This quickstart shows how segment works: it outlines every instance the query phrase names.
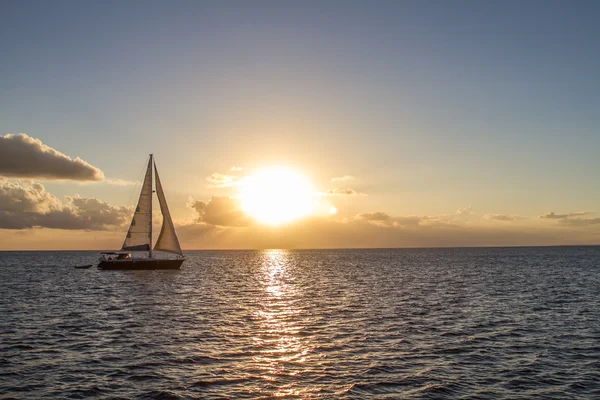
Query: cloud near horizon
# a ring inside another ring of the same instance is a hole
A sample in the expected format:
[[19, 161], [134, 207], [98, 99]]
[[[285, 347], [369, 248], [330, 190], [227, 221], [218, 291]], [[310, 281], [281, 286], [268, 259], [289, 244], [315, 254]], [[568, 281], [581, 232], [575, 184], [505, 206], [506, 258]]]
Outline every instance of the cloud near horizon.
[[[191, 199], [187, 205], [197, 213], [194, 220], [176, 224], [177, 232], [183, 247], [188, 249], [211, 248], [229, 249], [276, 248], [341, 248], [396, 247], [508, 246], [543, 245], [594, 244], [600, 242], [600, 232], [591, 225], [600, 223], [600, 218], [582, 220], [571, 217], [570, 225], [545, 224], [539, 219], [516, 219], [507, 225], [504, 218], [490, 218], [504, 214], [487, 214], [480, 218], [465, 219], [455, 213], [420, 216], [416, 215], [396, 216], [380, 211], [368, 213], [314, 216], [276, 227], [256, 223], [243, 212], [236, 198], [225, 196], [212, 196], [208, 202]], [[100, 231], [110, 229], [124, 232], [131, 216], [131, 210], [125, 207], [116, 207], [95, 198], [67, 197], [64, 203], [43, 189], [42, 184], [34, 183], [26, 185], [5, 181], [0, 186], [0, 235], [8, 229], [18, 232], [34, 227], [42, 227], [65, 230], [63, 234], [70, 237], [66, 232], [78, 229]], [[116, 248], [122, 239], [121, 235], [97, 233], [93, 237], [101, 237], [98, 241], [90, 239], [88, 247]], [[45, 230], [36, 229], [36, 234], [26, 236], [32, 243], [43, 238], [50, 238]], [[20, 238], [18, 243], [25, 243], [21, 233]], [[84, 243], [84, 234], [78, 243]]]
[[67, 196], [65, 203], [45, 190], [44, 186], [37, 182], [28, 183], [5, 180], [0, 180], [0, 229], [10, 229], [19, 230], [33, 228], [44, 228], [74, 230], [105, 230], [114, 229], [124, 226], [131, 216], [131, 209], [124, 206], [114, 206], [95, 198], [84, 198], [77, 196]]
[[233, 227], [247, 226], [251, 220], [242, 210], [238, 200], [228, 196], [212, 196], [207, 203], [190, 198], [188, 202], [188, 206], [196, 211], [197, 215], [196, 221], [211, 225]]
[[418, 216], [414, 215], [404, 216], [391, 216], [382, 212], [376, 212], [372, 213], [364, 213], [356, 215], [355, 220], [366, 221], [384, 227], [413, 227], [426, 225], [439, 227], [452, 225], [452, 221], [447, 218], [450, 214], [446, 214], [438, 216]]
[[[189, 224], [180, 228], [182, 244], [187, 248], [253, 249], [276, 248], [338, 248], [399, 247], [445, 247], [550, 245], [594, 244], [600, 242], [600, 232], [583, 227], [559, 227], [537, 226], [531, 223], [510, 225], [499, 222], [489, 225], [490, 221], [474, 224], [461, 224], [444, 221], [444, 217], [430, 216], [393, 216], [380, 212], [360, 214], [353, 218], [341, 218], [334, 216], [311, 217], [278, 227], [273, 227], [257, 224], [235, 227], [216, 226], [205, 223]], [[565, 236], [564, 229], [569, 229], [569, 235]]]
[[[237, 198], [226, 196], [212, 196], [207, 202], [190, 198], [188, 206], [196, 212], [194, 220], [176, 224], [176, 228], [182, 244], [186, 248], [320, 248], [490, 246], [536, 245], [592, 244], [600, 242], [600, 232], [595, 228], [600, 222], [600, 218], [584, 218], [589, 212], [562, 214], [549, 213], [547, 218], [531, 218], [500, 214], [486, 214], [479, 218], [474, 217], [470, 207], [459, 208], [456, 212], [437, 215], [392, 215], [381, 211], [353, 214], [317, 215], [276, 227], [259, 224], [245, 214]], [[80, 239], [77, 243], [90, 243], [87, 248], [101, 245], [107, 248], [119, 246], [123, 236], [102, 234], [101, 230], [125, 231], [131, 217], [131, 209], [124, 206], [115, 206], [99, 199], [68, 196], [62, 201], [47, 191], [42, 184], [35, 182], [17, 182], [0, 178], [0, 235], [9, 232], [19, 233], [21, 242], [49, 239], [51, 234], [42, 229], [35, 229], [35, 236], [25, 231], [32, 228], [49, 228], [53, 230], [65, 230], [60, 234], [71, 237], [65, 232], [79, 230], [94, 230], [101, 239], [97, 242]], [[555, 221], [559, 223], [549, 224], [541, 220]], [[54, 240], [46, 243], [58, 243]]]
[[359, 214], [355, 217], [366, 221], [387, 221], [391, 219], [391, 218], [388, 214], [381, 212], [375, 212], [373, 213], [365, 213]]
[[541, 219], [557, 220], [558, 225], [565, 226], [578, 227], [600, 224], [600, 218], [586, 218], [584, 217], [593, 213], [586, 211], [580, 212], [574, 212], [566, 214], [558, 214], [551, 212], [539, 216], [540, 220]]
[[98, 181], [104, 180], [104, 175], [102, 171], [77, 157], [74, 159], [44, 144], [39, 140], [22, 133], [17, 135], [9, 134], [0, 137], [0, 175], [8, 177], [33, 179], [52, 180]]
[[484, 219], [491, 220], [507, 222], [528, 219], [525, 217], [517, 215], [497, 214], [485, 214], [482, 218]]
[[566, 214], [557, 214], [553, 212], [550, 212], [542, 215], [538, 218], [545, 219], [566, 219], [570, 218], [579, 217], [591, 214], [590, 212], [585, 211], [583, 212], [574, 212]]

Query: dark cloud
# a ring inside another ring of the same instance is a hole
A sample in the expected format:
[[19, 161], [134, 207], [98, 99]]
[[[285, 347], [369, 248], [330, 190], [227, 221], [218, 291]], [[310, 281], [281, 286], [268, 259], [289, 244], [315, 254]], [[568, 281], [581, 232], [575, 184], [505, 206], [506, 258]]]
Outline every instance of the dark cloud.
[[11, 135], [0, 136], [0, 175], [11, 177], [57, 180], [98, 181], [105, 179], [102, 171], [82, 160], [78, 157], [74, 159], [44, 144], [39, 140], [25, 134]]
[[226, 196], [212, 196], [208, 203], [191, 199], [188, 206], [194, 209], [198, 214], [198, 222], [202, 222], [211, 225], [238, 227], [248, 225], [249, 219], [241, 209], [239, 203], [236, 199]]
[[103, 201], [94, 198], [66, 197], [68, 202], [64, 203], [50, 193], [45, 190], [44, 186], [38, 183], [24, 184], [1, 179], [0, 184], [0, 229], [26, 229], [36, 227], [63, 229], [102, 230], [113, 229], [124, 225], [131, 216], [131, 210], [123, 206], [113, 206]]

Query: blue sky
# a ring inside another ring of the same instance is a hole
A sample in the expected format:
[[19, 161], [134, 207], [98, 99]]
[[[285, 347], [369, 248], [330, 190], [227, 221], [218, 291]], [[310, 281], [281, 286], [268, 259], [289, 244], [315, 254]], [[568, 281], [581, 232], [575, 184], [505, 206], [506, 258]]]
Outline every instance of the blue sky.
[[[321, 187], [333, 176], [356, 175], [358, 190], [370, 194], [350, 205], [357, 211], [384, 211], [395, 214], [441, 213], [468, 205], [483, 212], [516, 213], [533, 216], [552, 210], [567, 212], [599, 210], [600, 188], [596, 177], [600, 167], [600, 89], [599, 2], [540, 1], [516, 2], [469, 1], [309, 2], [161, 1], [49, 2], [5, 1], [0, 4], [0, 118], [2, 134], [23, 132], [70, 156], [79, 156], [114, 179], [139, 179], [146, 153], [155, 152], [166, 186], [182, 216], [186, 197], [207, 197], [214, 194], [202, 184], [204, 177], [240, 164], [248, 169], [273, 162], [299, 166]], [[131, 196], [125, 188], [49, 183], [45, 185], [60, 196], [76, 192], [122, 204]]]

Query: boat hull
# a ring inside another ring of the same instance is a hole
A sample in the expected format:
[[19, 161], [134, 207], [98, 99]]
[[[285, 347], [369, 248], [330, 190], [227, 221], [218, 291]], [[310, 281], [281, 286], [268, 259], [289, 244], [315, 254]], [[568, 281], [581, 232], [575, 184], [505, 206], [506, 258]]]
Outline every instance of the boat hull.
[[98, 265], [98, 269], [111, 270], [167, 270], [180, 269], [185, 259], [128, 259], [126, 260], [107, 260], [101, 261]]

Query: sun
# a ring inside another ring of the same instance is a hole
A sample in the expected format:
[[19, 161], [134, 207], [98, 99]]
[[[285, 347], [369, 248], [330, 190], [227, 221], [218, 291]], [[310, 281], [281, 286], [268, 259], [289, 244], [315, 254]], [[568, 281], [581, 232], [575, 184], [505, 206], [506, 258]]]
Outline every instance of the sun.
[[312, 213], [317, 205], [313, 185], [300, 173], [292, 169], [281, 166], [271, 166], [259, 170], [244, 180], [239, 197], [243, 211], [251, 217], [260, 222], [271, 225], [278, 225], [296, 220]]

